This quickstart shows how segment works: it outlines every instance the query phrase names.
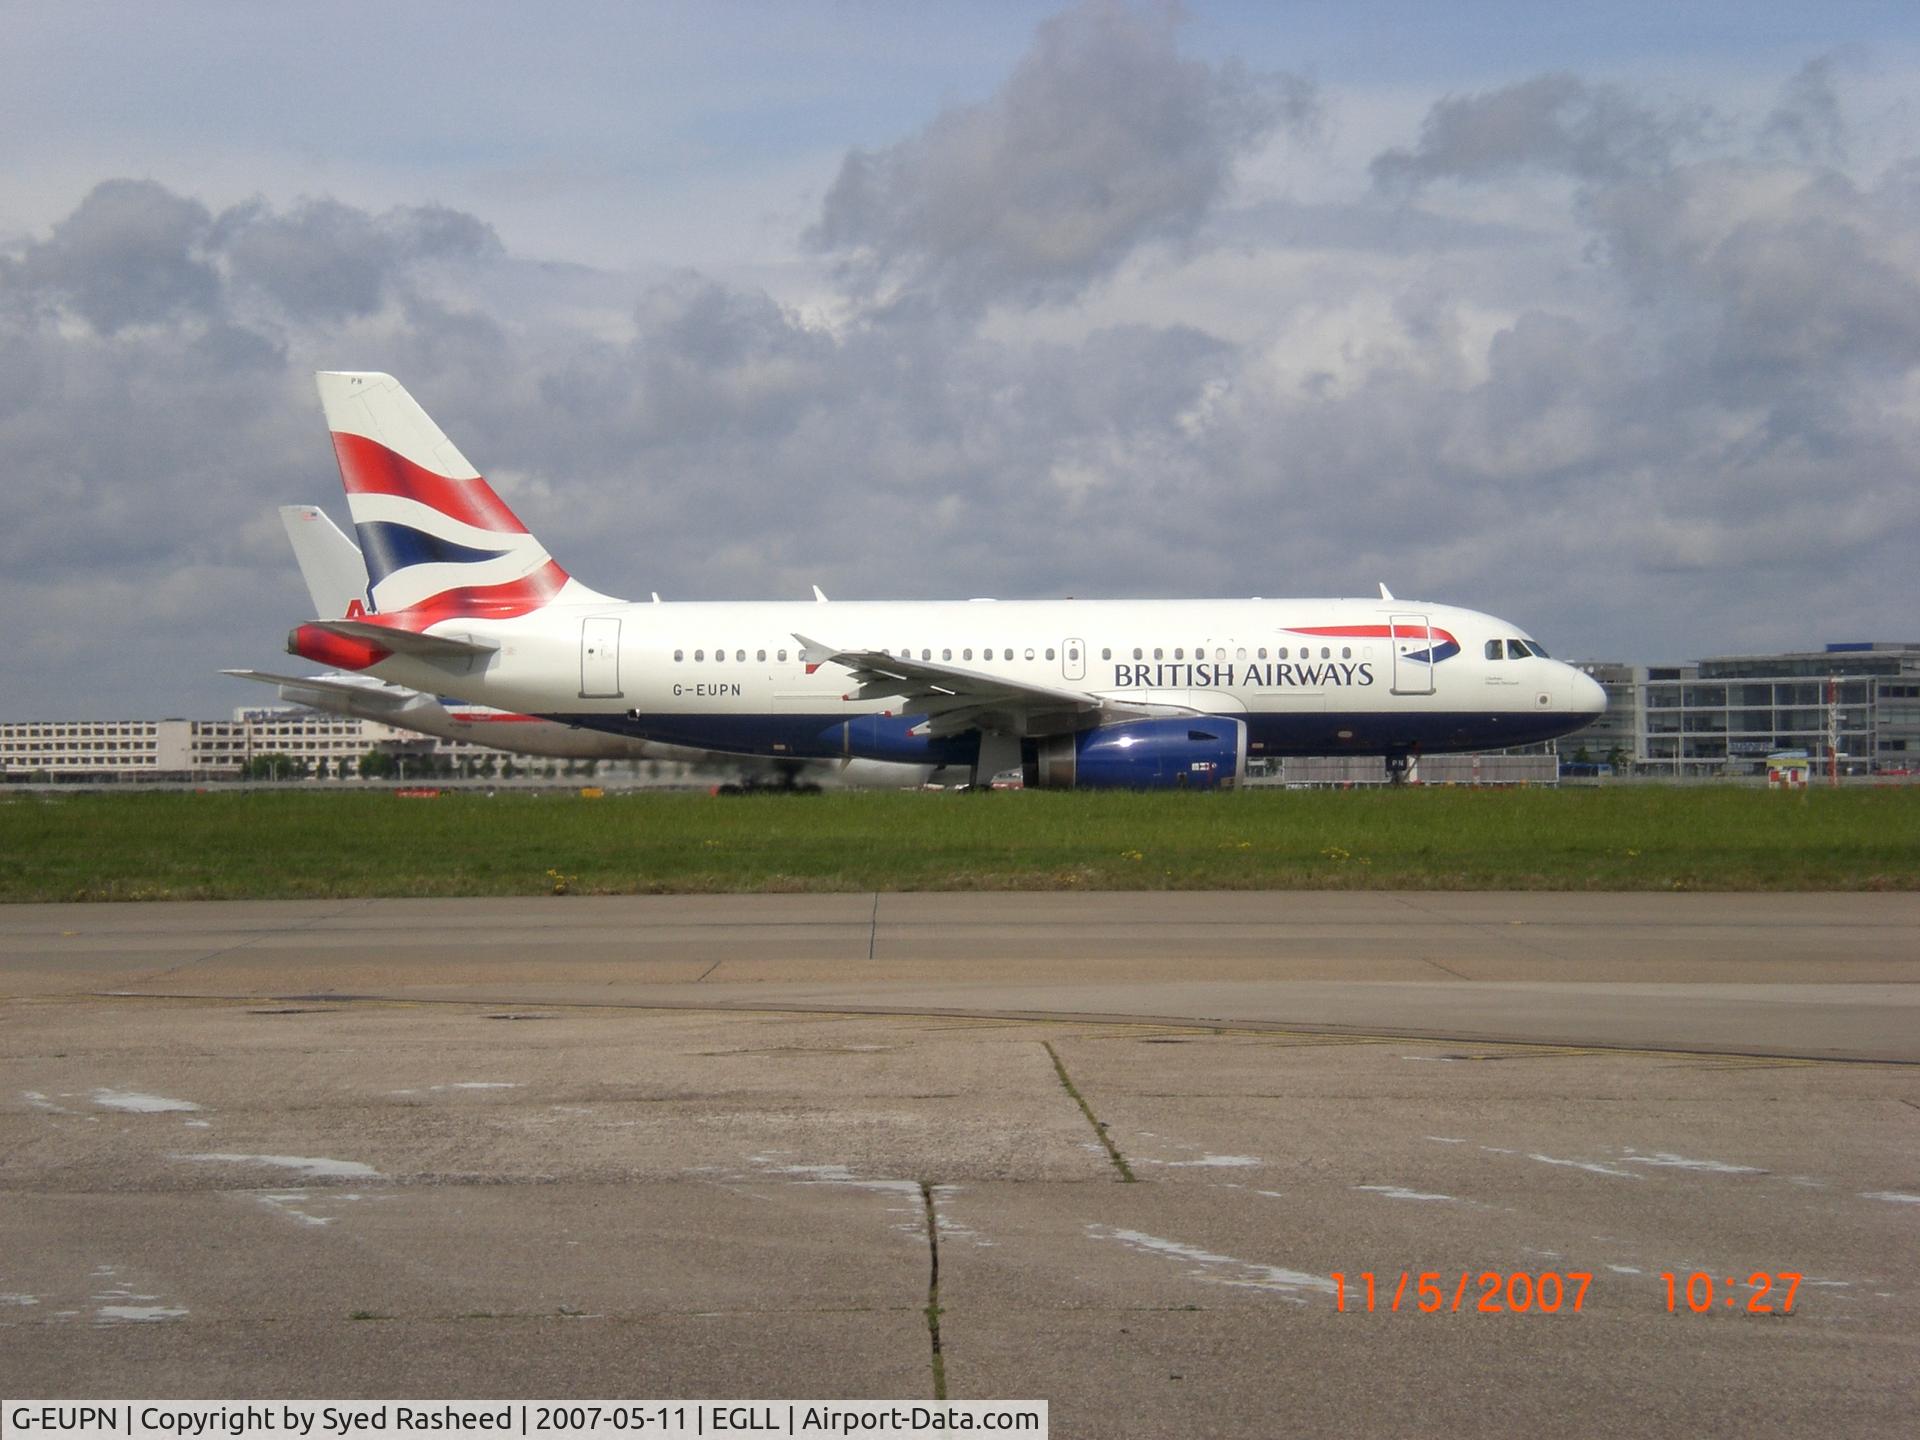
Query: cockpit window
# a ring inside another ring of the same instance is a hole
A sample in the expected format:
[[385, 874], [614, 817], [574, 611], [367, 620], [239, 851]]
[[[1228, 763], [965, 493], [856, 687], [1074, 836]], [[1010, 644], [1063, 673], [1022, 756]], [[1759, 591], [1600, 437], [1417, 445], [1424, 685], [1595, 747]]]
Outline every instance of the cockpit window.
[[1551, 658], [1548, 653], [1540, 643], [1536, 640], [1531, 640], [1527, 642], [1532, 654], [1539, 658]]
[[1526, 642], [1516, 638], [1508, 638], [1507, 645], [1509, 658], [1527, 658], [1531, 653]]
[[1495, 638], [1486, 642], [1484, 653], [1487, 660], [1500, 660], [1504, 658], [1504, 648], [1503, 641]]

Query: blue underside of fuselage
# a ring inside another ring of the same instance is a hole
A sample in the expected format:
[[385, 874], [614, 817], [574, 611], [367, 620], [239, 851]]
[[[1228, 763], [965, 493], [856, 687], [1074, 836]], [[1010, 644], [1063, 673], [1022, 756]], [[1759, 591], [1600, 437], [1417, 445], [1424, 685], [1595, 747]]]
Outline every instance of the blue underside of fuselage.
[[[557, 722], [676, 746], [757, 756], [842, 759], [847, 757], [927, 765], [968, 765], [976, 758], [978, 740], [971, 734], [936, 739], [910, 734], [926, 717], [866, 715], [846, 720], [825, 714], [653, 714], [560, 713], [543, 716]], [[1248, 713], [1231, 717], [1247, 722], [1250, 756], [1437, 753], [1460, 753], [1532, 744], [1566, 735], [1590, 722], [1592, 716], [1523, 712], [1347, 713], [1330, 711], [1310, 714]]]

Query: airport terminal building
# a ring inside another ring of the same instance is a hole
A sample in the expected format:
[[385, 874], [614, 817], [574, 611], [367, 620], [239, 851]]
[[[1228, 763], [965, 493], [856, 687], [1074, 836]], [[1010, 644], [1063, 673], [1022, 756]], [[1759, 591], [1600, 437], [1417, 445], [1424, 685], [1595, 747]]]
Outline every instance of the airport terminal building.
[[1920, 642], [1833, 643], [1818, 651], [1718, 657], [1684, 664], [1643, 666], [1601, 662], [1582, 665], [1608, 692], [1609, 712], [1593, 726], [1558, 743], [1563, 757], [1584, 751], [1597, 761], [1612, 757], [1642, 773], [1674, 778], [1763, 773], [1769, 754], [1802, 752], [1824, 772], [1829, 763], [1843, 775], [1906, 772], [1920, 767]]
[[434, 761], [443, 756], [456, 764], [500, 754], [462, 741], [439, 740], [372, 721], [289, 707], [247, 707], [225, 720], [163, 719], [157, 720], [0, 722], [0, 764], [8, 781], [187, 781], [239, 779], [258, 758], [283, 756], [296, 774], [334, 779], [358, 775], [361, 757], [374, 752], [400, 759]]

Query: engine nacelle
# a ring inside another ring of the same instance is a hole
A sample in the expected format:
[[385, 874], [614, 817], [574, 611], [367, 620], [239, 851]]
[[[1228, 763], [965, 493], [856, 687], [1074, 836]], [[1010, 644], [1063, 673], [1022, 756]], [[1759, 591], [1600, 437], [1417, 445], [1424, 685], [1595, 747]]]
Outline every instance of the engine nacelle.
[[1032, 759], [1026, 766], [1025, 784], [1038, 788], [1210, 789], [1233, 786], [1244, 774], [1248, 743], [1245, 722], [1232, 717], [1196, 716], [1155, 718], [1113, 724], [1075, 734], [1046, 737], [1035, 742]]

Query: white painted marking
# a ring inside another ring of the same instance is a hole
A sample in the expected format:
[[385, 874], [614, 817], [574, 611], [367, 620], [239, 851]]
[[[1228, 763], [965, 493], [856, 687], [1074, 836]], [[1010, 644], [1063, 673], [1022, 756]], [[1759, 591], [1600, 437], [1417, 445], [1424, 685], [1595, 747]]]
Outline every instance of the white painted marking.
[[304, 1225], [317, 1228], [331, 1224], [334, 1217], [324, 1217], [313, 1215], [299, 1208], [309, 1199], [307, 1191], [276, 1192], [262, 1192], [257, 1197], [261, 1204], [271, 1211], [286, 1215]]
[[34, 1108], [52, 1113], [69, 1114], [74, 1113], [50, 1099], [43, 1093], [31, 1091], [23, 1092], [23, 1098]]
[[111, 1090], [102, 1088], [92, 1092], [92, 1102], [103, 1108], [132, 1113], [194, 1112], [202, 1110], [202, 1106], [192, 1102], [136, 1092]]
[[332, 1159], [277, 1155], [225, 1153], [173, 1154], [170, 1159], [193, 1163], [219, 1163], [266, 1166], [300, 1171], [311, 1178], [332, 1177], [385, 1178], [371, 1167], [362, 1163]]
[[1893, 1191], [1883, 1191], [1879, 1192], [1862, 1192], [1861, 1198], [1873, 1199], [1892, 1203], [1911, 1204], [1920, 1204], [1920, 1194], [1915, 1194]]
[[1184, 1161], [1150, 1161], [1146, 1163], [1160, 1164], [1168, 1168], [1183, 1168], [1206, 1167], [1235, 1168], [1259, 1166], [1264, 1163], [1259, 1157], [1239, 1155], [1209, 1155], [1197, 1159]]
[[1307, 1290], [1333, 1294], [1336, 1287], [1330, 1278], [1216, 1254], [1196, 1247], [1135, 1231], [1088, 1224], [1085, 1231], [1093, 1239], [1114, 1239], [1133, 1249], [1186, 1261], [1197, 1267], [1187, 1272], [1191, 1277], [1213, 1283], [1272, 1291], [1299, 1305], [1309, 1303], [1296, 1291]]
[[1762, 1174], [1767, 1173], [1763, 1168], [1709, 1160], [1695, 1160], [1664, 1152], [1657, 1152], [1651, 1155], [1629, 1154], [1623, 1157], [1623, 1163], [1637, 1164], [1722, 1174]]
[[20, 1293], [0, 1293], [0, 1305], [6, 1305], [22, 1307], [38, 1305], [40, 1302], [39, 1297], [30, 1294]]
[[106, 1305], [96, 1311], [96, 1323], [130, 1322], [143, 1323], [167, 1321], [185, 1317], [190, 1312], [185, 1307]]
[[1466, 1143], [1464, 1139], [1452, 1137], [1446, 1137], [1431, 1135], [1424, 1137], [1434, 1143], [1454, 1144], [1461, 1144]]
[[1597, 1162], [1562, 1159], [1535, 1153], [1531, 1153], [1526, 1157], [1535, 1161], [1552, 1165], [1579, 1169], [1593, 1173], [1623, 1178], [1643, 1179], [1643, 1177], [1630, 1171], [1623, 1170]]
[[1639, 1275], [1645, 1272], [1635, 1267], [1610, 1264], [1607, 1268], [1614, 1273], [1626, 1275]]
[[798, 1183], [843, 1186], [883, 1193], [910, 1195], [918, 1201], [921, 1197], [920, 1185], [916, 1181], [858, 1177], [842, 1164], [822, 1164], [818, 1165], [782, 1165], [770, 1167], [774, 1174], [794, 1177]]
[[1352, 1188], [1362, 1191], [1376, 1193], [1387, 1199], [1417, 1201], [1434, 1201], [1447, 1202], [1457, 1198], [1444, 1194], [1419, 1192], [1400, 1186], [1378, 1185], [1359, 1185]]

